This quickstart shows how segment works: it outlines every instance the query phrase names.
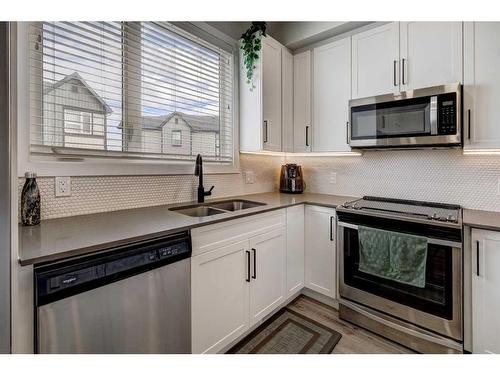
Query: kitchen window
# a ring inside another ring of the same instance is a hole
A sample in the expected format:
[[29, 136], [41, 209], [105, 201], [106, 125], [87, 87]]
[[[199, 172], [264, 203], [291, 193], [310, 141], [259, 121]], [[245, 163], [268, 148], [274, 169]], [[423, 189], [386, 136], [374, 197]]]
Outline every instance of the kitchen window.
[[[30, 100], [30, 155], [62, 155], [122, 160], [126, 159], [161, 160], [178, 162], [195, 160], [196, 154], [201, 153], [206, 161], [216, 165], [233, 165], [235, 152], [233, 103], [234, 65], [233, 46], [216, 43], [216, 38], [207, 34], [207, 38], [201, 38], [198, 33], [191, 33], [180, 27], [166, 22], [45, 22], [31, 24], [29, 28]], [[177, 152], [165, 144], [162, 134], [171, 133], [171, 146], [182, 146], [184, 152]], [[171, 127], [180, 124], [179, 117], [187, 130], [179, 131]], [[219, 144], [214, 148], [215, 138]]]

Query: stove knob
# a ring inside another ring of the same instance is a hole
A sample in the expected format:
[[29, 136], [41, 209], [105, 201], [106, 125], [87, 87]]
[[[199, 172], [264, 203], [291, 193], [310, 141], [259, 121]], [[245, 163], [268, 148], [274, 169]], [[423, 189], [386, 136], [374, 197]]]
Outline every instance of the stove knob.
[[437, 220], [439, 219], [436, 213], [433, 213], [433, 214], [429, 216], [429, 219], [433, 220]]
[[455, 216], [454, 216], [451, 214], [449, 214], [447, 218], [447, 220], [451, 222], [455, 222], [456, 220]]

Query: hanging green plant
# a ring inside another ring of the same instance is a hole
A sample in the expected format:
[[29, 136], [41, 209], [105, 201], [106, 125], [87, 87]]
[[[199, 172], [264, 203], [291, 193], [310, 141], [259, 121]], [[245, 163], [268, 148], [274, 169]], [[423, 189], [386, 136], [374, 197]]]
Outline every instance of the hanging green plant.
[[241, 48], [243, 51], [243, 62], [246, 69], [246, 74], [247, 82], [250, 86], [250, 90], [256, 87], [253, 83], [253, 74], [256, 67], [256, 61], [258, 60], [260, 51], [262, 46], [261, 39], [266, 36], [266, 22], [252, 22], [252, 24], [241, 37]]

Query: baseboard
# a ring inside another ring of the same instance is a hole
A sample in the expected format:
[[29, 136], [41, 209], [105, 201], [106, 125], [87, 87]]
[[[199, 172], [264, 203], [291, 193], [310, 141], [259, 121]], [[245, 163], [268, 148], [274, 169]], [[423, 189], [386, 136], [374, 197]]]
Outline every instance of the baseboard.
[[314, 300], [322, 303], [337, 310], [338, 310], [339, 306], [338, 300], [332, 298], [307, 288], [303, 288], [301, 292], [301, 294]]

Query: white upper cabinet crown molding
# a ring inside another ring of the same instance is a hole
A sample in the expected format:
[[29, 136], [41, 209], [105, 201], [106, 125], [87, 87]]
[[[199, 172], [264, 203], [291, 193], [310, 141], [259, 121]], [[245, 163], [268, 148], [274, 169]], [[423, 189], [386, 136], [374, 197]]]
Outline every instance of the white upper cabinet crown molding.
[[462, 82], [462, 39], [463, 29], [462, 22], [400, 22], [400, 77], [401, 91], [453, 83]]
[[347, 138], [348, 104], [351, 97], [351, 38], [349, 37], [322, 46], [314, 49], [314, 75], [313, 84], [314, 88], [313, 101], [313, 120], [314, 124], [313, 135], [313, 151], [317, 152], [326, 151], [350, 151]]
[[463, 119], [465, 139], [465, 149], [500, 149], [500, 127], [497, 122], [500, 115], [500, 74], [498, 67], [500, 63], [500, 46], [499, 42], [500, 30], [500, 22], [465, 22], [464, 27], [464, 104]]
[[392, 22], [360, 33], [352, 36], [352, 98], [359, 98], [373, 96], [383, 94], [399, 92], [399, 22]]

